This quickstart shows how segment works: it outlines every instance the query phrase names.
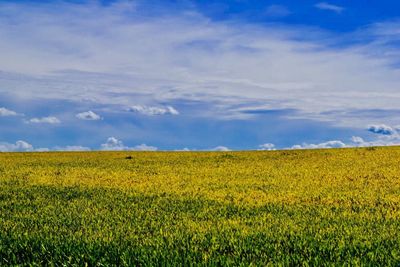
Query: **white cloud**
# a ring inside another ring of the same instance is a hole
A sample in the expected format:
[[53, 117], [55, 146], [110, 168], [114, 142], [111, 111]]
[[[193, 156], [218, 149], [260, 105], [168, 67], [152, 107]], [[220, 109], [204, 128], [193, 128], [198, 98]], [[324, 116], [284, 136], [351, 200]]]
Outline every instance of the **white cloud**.
[[10, 116], [14, 116], [19, 115], [16, 112], [3, 107], [0, 107], [0, 117]]
[[134, 105], [129, 108], [128, 111], [141, 114], [144, 115], [152, 116], [157, 115], [179, 115], [179, 113], [176, 109], [171, 106], [161, 107], [150, 106], [138, 105]]
[[154, 151], [158, 150], [158, 148], [153, 146], [149, 146], [145, 144], [141, 144], [129, 149], [129, 150], [142, 151]]
[[15, 144], [3, 142], [0, 142], [0, 152], [22, 152], [33, 151], [33, 146], [25, 141], [20, 140], [15, 143]]
[[122, 150], [128, 150], [128, 148], [124, 146], [123, 142], [114, 137], [109, 137], [106, 142], [107, 143], [101, 144], [101, 150], [109, 150], [107, 151], [113, 150], [117, 151]]
[[358, 136], [354, 136], [351, 138], [352, 146], [362, 147], [375, 146], [389, 146], [400, 145], [400, 128], [397, 126], [393, 127], [385, 124], [372, 124], [367, 127], [368, 131], [376, 134], [376, 139], [368, 141], [364, 140], [363, 138]]
[[[60, 151], [91, 151], [92, 149], [88, 147], [84, 146], [75, 145], [61, 146], [57, 146], [50, 148], [43, 147], [37, 148], [25, 141], [21, 140], [14, 143], [0, 142], [0, 152], [37, 152]], [[114, 137], [108, 138], [106, 143], [101, 145], [101, 150], [108, 150], [119, 151], [123, 150], [140, 151], [157, 151], [158, 149], [157, 147], [144, 144], [139, 145], [131, 147], [125, 146], [122, 141]]]
[[336, 5], [330, 4], [326, 2], [320, 2], [315, 5], [315, 7], [319, 9], [324, 10], [332, 11], [338, 13], [342, 13], [345, 9], [346, 8]]
[[332, 148], [343, 148], [348, 146], [340, 140], [332, 140], [330, 141], [329, 141], [317, 144], [310, 144], [304, 143], [301, 145], [296, 145], [292, 146], [292, 149], [313, 149]]
[[259, 150], [276, 150], [275, 145], [271, 143], [266, 143], [264, 144], [263, 144], [259, 146]]
[[385, 146], [396, 146], [400, 145], [400, 135], [396, 127], [394, 128], [390, 126], [383, 124], [377, 125], [369, 125], [367, 129], [369, 131], [377, 134], [376, 139], [367, 141], [363, 138], [359, 136], [351, 136], [351, 143], [345, 143], [339, 140], [335, 140], [322, 143], [318, 144], [310, 144], [304, 143], [301, 145], [295, 145], [291, 148], [294, 149], [332, 148], [357, 147]]
[[387, 135], [391, 135], [396, 134], [396, 131], [391, 127], [384, 124], [379, 124], [381, 125], [369, 125], [367, 129], [371, 132], [377, 134]]
[[[173, 103], [184, 100], [210, 103], [208, 110], [201, 110], [191, 115], [215, 118], [240, 116], [241, 112], [233, 109], [239, 105], [250, 108], [255, 104], [265, 103], [272, 109], [293, 109], [303, 118], [315, 118], [319, 120], [328, 120], [341, 125], [363, 127], [370, 118], [357, 115], [332, 115], [331, 111], [349, 111], [370, 109], [397, 110], [400, 99], [398, 88], [400, 80], [398, 48], [390, 44], [400, 23], [395, 22], [372, 25], [362, 30], [343, 35], [300, 26], [270, 25], [258, 26], [235, 22], [213, 21], [195, 12], [176, 13], [149, 18], [131, 8], [128, 13], [122, 4], [105, 6], [89, 0], [89, 4], [79, 5], [63, 2], [32, 5], [6, 2], [0, 4], [0, 33], [2, 40], [0, 47], [0, 93], [12, 93], [27, 98], [50, 98], [79, 101], [90, 98], [98, 104], [128, 106], [132, 103]], [[337, 12], [343, 8], [322, 2], [317, 6]], [[136, 101], [137, 95], [146, 95], [149, 101]], [[360, 37], [364, 42], [353, 43], [354, 36]], [[395, 120], [397, 115], [390, 118]]]
[[86, 112], [79, 113], [75, 116], [79, 119], [84, 120], [101, 120], [101, 116], [100, 116], [92, 111], [88, 111]]
[[352, 136], [351, 141], [356, 144], [361, 144], [365, 143], [364, 139], [360, 137], [356, 136]]
[[156, 151], [158, 147], [150, 146], [143, 144], [132, 147], [125, 146], [122, 141], [114, 137], [109, 137], [106, 142], [107, 143], [101, 144], [101, 150], [112, 151], [132, 150], [137, 151]]
[[67, 146], [63, 147], [57, 146], [51, 149], [42, 147], [43, 148], [35, 148], [29, 143], [25, 141], [21, 140], [20, 140], [15, 143], [16, 144], [4, 142], [0, 142], [0, 152], [38, 152], [59, 151], [90, 151], [90, 148], [82, 146]]
[[187, 152], [192, 151], [192, 150], [186, 147], [182, 149], [176, 149], [173, 151], [182, 152]]
[[232, 150], [227, 147], [223, 146], [218, 146], [209, 150], [214, 151], [230, 151]]
[[29, 122], [32, 123], [36, 123], [40, 124], [38, 123], [53, 124], [58, 124], [62, 122], [57, 118], [53, 116], [48, 116], [50, 117], [34, 118], [30, 119]]
[[52, 150], [57, 151], [88, 151], [92, 150], [88, 147], [82, 146], [67, 146], [63, 147], [56, 147]]
[[351, 144], [351, 146], [360, 147], [382, 146], [399, 146], [400, 144], [400, 140], [399, 136], [389, 136], [383, 135], [378, 137], [378, 139], [370, 141], [366, 141], [362, 138], [357, 136], [353, 136], [352, 139], [353, 144]]

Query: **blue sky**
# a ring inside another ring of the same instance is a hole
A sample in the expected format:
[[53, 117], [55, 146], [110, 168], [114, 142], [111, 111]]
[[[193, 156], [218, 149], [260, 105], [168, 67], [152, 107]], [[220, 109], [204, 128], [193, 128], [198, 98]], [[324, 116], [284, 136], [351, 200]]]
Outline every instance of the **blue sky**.
[[400, 91], [400, 3], [396, 1], [314, 1], [255, 1], [245, 0], [227, 1], [147, 1], [0, 1], [0, 151], [93, 150], [222, 150], [308, 148], [319, 148], [400, 144]]

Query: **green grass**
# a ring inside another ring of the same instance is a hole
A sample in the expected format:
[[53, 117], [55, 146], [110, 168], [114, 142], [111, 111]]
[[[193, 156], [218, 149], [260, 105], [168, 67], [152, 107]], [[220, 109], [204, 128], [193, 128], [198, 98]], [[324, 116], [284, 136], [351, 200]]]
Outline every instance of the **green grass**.
[[164, 152], [7, 153], [0, 154], [0, 265], [41, 266], [45, 265], [68, 266], [139, 266], [192, 265], [216, 266], [281, 265], [287, 266], [310, 265], [368, 265], [400, 266], [400, 148], [389, 148], [298, 151], [208, 153]]

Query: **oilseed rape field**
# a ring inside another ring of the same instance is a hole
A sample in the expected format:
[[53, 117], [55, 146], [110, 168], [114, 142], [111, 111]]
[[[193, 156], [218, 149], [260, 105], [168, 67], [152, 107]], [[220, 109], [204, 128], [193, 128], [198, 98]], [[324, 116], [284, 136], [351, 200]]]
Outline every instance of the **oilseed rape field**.
[[0, 265], [39, 266], [194, 266], [301, 266], [341, 265], [400, 266], [400, 147], [376, 148], [234, 152], [65, 152], [35, 153], [0, 153]]

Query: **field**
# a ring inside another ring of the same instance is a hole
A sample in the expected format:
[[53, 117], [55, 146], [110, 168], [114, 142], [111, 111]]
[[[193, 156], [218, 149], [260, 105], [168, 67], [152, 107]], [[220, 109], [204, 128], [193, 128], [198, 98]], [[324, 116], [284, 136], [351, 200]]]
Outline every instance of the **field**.
[[115, 152], [0, 153], [0, 265], [40, 266], [45, 265], [108, 266], [221, 265], [225, 266], [272, 265], [369, 265], [400, 266], [400, 147], [319, 150], [255, 152]]

